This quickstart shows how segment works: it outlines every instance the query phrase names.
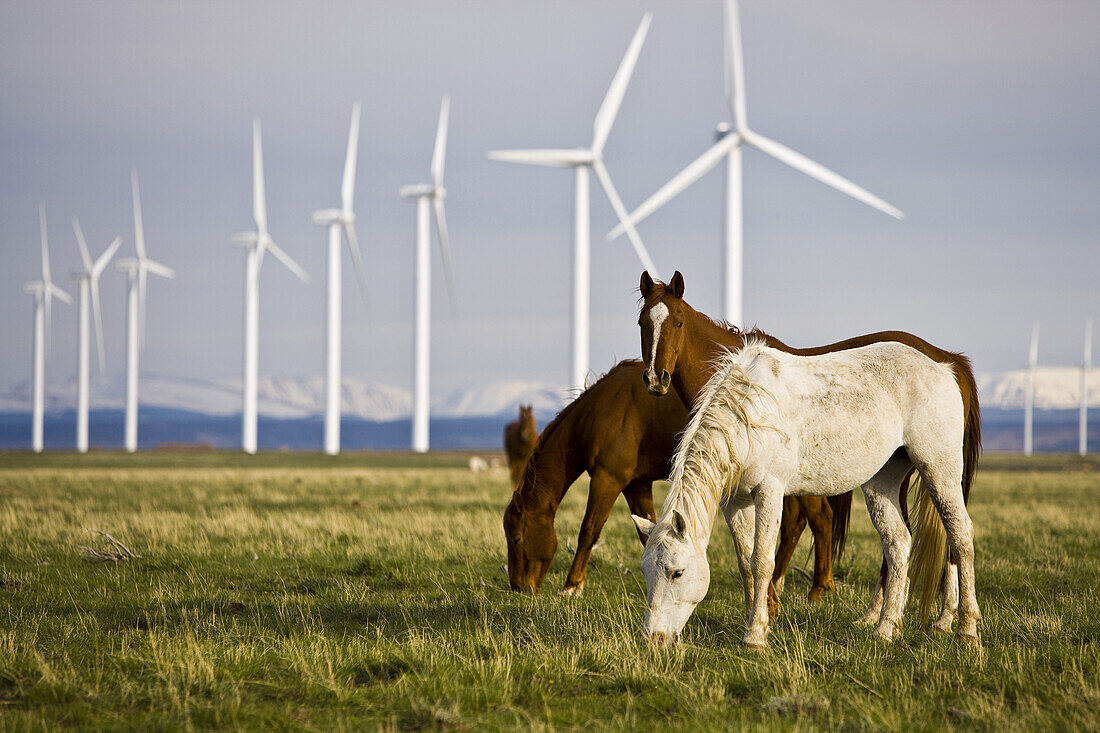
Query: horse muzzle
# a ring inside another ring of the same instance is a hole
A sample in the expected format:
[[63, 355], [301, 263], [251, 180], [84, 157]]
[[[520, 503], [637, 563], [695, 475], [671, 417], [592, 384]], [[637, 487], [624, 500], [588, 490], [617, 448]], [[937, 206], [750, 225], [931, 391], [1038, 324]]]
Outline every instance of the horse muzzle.
[[666, 370], [662, 370], [661, 376], [658, 382], [655, 370], [649, 368], [643, 374], [643, 380], [646, 385], [647, 390], [651, 395], [660, 396], [667, 394], [671, 381], [671, 374]]
[[670, 647], [678, 644], [679, 640], [678, 634], [670, 634], [660, 631], [656, 631], [645, 635], [646, 641], [652, 646], [658, 648]]

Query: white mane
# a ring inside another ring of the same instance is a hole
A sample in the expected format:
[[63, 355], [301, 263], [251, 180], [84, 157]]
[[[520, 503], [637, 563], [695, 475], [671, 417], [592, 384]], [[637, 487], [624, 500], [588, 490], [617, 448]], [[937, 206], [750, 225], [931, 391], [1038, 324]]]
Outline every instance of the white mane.
[[774, 427], [762, 421], [761, 398], [774, 399], [769, 391], [753, 379], [752, 373], [766, 345], [762, 338], [749, 337], [741, 349], [732, 351], [726, 350], [715, 360], [716, 370], [696, 402], [690, 421], [682, 435], [674, 458], [670, 489], [661, 514], [666, 517], [672, 509], [678, 510], [687, 521], [689, 535], [696, 540], [708, 536], [715, 509], [736, 483], [745, 464], [744, 449], [751, 448], [757, 432]]

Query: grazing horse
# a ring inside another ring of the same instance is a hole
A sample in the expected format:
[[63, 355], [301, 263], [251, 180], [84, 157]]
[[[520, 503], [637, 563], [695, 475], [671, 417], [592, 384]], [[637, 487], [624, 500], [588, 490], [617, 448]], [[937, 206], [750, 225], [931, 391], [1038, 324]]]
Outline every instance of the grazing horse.
[[[577, 551], [562, 593], [576, 596], [583, 590], [588, 559], [619, 492], [624, 494], [631, 512], [655, 519], [651, 482], [668, 478], [678, 437], [687, 424], [688, 410], [676, 396], [658, 399], [646, 393], [642, 376], [645, 366], [639, 361], [624, 361], [578, 396], [541, 432], [504, 515], [509, 581], [512, 591], [539, 592], [557, 548], [554, 517], [564, 494], [583, 471], [592, 477], [588, 502], [579, 537]], [[829, 516], [811, 521], [819, 559], [829, 544]], [[781, 542], [778, 554], [789, 559], [799, 538], [795, 533], [789, 546]], [[772, 613], [779, 607], [773, 593]], [[815, 568], [815, 583], [823, 574]]]
[[[644, 376], [649, 394], [662, 395], [671, 387], [685, 404], [695, 404], [716, 368], [716, 359], [728, 350], [743, 348], [746, 333], [714, 321], [691, 307], [684, 299], [684, 277], [677, 271], [667, 285], [655, 281], [644, 271], [639, 288], [644, 302], [639, 319], [642, 351], [646, 366]], [[961, 354], [944, 351], [911, 334], [897, 331], [873, 333], [824, 346], [806, 349], [792, 348], [771, 336], [755, 330], [747, 335], [759, 337], [770, 347], [792, 355], [817, 356], [885, 342], [895, 342], [909, 346], [934, 361], [951, 365], [963, 407], [964, 432], [960, 443], [964, 456], [962, 486], [964, 503], [968, 497], [980, 450], [980, 412], [976, 382], [968, 359]], [[922, 587], [921, 622], [931, 607], [937, 585], [943, 585], [944, 607], [934, 627], [949, 634], [958, 602], [954, 554], [949, 552], [945, 532], [929, 502], [930, 497], [916, 482], [918, 530], [914, 550], [914, 566], [924, 573], [916, 578]], [[844, 513], [832, 523], [842, 546], [854, 484], [834, 499], [833, 509]], [[880, 615], [887, 565], [884, 557], [880, 582], [860, 623], [871, 624]], [[899, 477], [901, 509], [906, 520], [909, 472]], [[774, 575], [778, 583], [787, 569], [782, 546]], [[793, 548], [798, 539], [785, 536], [794, 529], [784, 520], [783, 547]]]
[[860, 485], [873, 523], [880, 534], [887, 563], [885, 598], [874, 635], [889, 642], [900, 632], [906, 593], [910, 535], [902, 516], [899, 486], [915, 467], [943, 522], [958, 566], [960, 609], [957, 639], [977, 645], [980, 613], [975, 595], [972, 526], [963, 497], [965, 411], [952, 365], [936, 362], [909, 346], [890, 341], [816, 356], [797, 356], [766, 346], [762, 338], [749, 336], [742, 348], [717, 358], [716, 370], [699, 397], [675, 456], [670, 489], [658, 524], [636, 516], [638, 531], [648, 534], [642, 565], [648, 591], [643, 635], [656, 645], [675, 643], [689, 616], [709, 589], [710, 571], [706, 555], [716, 508], [721, 507], [734, 538], [745, 591], [747, 629], [743, 641], [748, 648], [764, 648], [769, 621], [766, 592], [773, 570], [772, 548], [776, 543], [783, 497], [792, 494], [834, 495]]
[[532, 405], [520, 405], [518, 419], [507, 424], [504, 430], [504, 445], [511, 476], [511, 484], [514, 491], [522, 476], [524, 467], [538, 437], [538, 433]]
[[558, 506], [572, 483], [586, 470], [591, 478], [588, 501], [579, 536], [576, 553], [562, 593], [577, 596], [583, 591], [589, 557], [618, 494], [624, 494], [631, 513], [655, 519], [651, 483], [668, 478], [678, 435], [687, 423], [687, 410], [679, 400], [658, 400], [647, 394], [641, 377], [644, 366], [638, 361], [623, 361], [579, 395], [544, 428], [524, 468], [522, 476], [504, 513], [503, 524], [507, 547], [509, 584], [512, 590], [534, 593], [540, 589], [558, 546], [554, 520]]

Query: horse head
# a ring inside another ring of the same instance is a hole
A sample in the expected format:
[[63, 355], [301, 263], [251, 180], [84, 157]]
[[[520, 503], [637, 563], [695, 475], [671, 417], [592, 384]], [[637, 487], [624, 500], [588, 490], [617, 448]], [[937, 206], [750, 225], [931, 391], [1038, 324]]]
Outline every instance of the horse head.
[[552, 515], [525, 510], [518, 494], [514, 494], [504, 514], [503, 526], [506, 539], [508, 564], [507, 569], [511, 590], [531, 594], [539, 592], [557, 549], [557, 539]]
[[710, 572], [705, 546], [701, 547], [691, 538], [684, 515], [674, 509], [667, 512], [656, 524], [638, 516], [633, 517], [638, 530], [646, 539], [642, 562], [642, 569], [647, 589], [647, 601], [643, 627], [643, 638], [657, 646], [673, 645], [678, 642], [681, 631], [697, 605], [706, 595], [709, 588]]
[[643, 303], [638, 323], [641, 331], [642, 356], [645, 367], [643, 378], [649, 393], [658, 396], [664, 395], [668, 392], [684, 340], [683, 331], [684, 320], [690, 308], [683, 299], [684, 281], [682, 274], [677, 270], [667, 285], [652, 279], [648, 272], [642, 272], [640, 286]]

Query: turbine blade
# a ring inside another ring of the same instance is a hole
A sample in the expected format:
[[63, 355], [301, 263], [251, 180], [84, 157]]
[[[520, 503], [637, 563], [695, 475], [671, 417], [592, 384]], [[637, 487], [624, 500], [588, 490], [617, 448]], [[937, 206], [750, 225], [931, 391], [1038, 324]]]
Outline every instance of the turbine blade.
[[437, 231], [443, 263], [448, 295], [452, 311], [457, 311], [457, 303], [453, 275], [453, 269], [450, 250], [449, 235], [446, 223], [443, 200], [438, 197], [433, 197], [432, 201], [437, 227]]
[[64, 303], [71, 305], [73, 302], [72, 297], [68, 293], [57, 286], [51, 283], [48, 288], [51, 293]]
[[724, 28], [724, 66], [725, 90], [734, 118], [736, 131], [747, 130], [745, 103], [742, 48], [738, 8], [736, 0], [726, 0], [724, 8], [725, 21]]
[[43, 281], [46, 284], [51, 283], [49, 260], [47, 230], [44, 204], [40, 203], [39, 207], [40, 221], [40, 244], [42, 265]]
[[253, 124], [253, 177], [254, 221], [261, 236], [267, 232], [266, 199], [264, 176], [261, 131], [261, 121], [256, 117]]
[[594, 157], [591, 151], [576, 149], [531, 149], [527, 150], [504, 150], [490, 151], [486, 154], [491, 160], [555, 167], [570, 167], [574, 165], [590, 163]]
[[143, 264], [143, 269], [153, 274], [170, 279], [174, 279], [176, 271], [158, 262], [150, 260], [145, 260]]
[[1040, 325], [1037, 321], [1033, 326], [1033, 327], [1029, 349], [1029, 367], [1033, 369], [1037, 366], [1038, 356], [1038, 346], [1040, 331]]
[[[295, 275], [305, 283], [309, 283], [310, 279], [308, 275], [295, 261], [273, 242], [269, 240], [267, 243], [266, 248]], [[259, 269], [257, 266], [257, 273]]]
[[[715, 144], [671, 179], [630, 214], [628, 220], [635, 226], [708, 172], [722, 160], [727, 154], [741, 142], [741, 137], [735, 132], [731, 132]], [[607, 240], [613, 240], [626, 231], [626, 224], [620, 223], [607, 236]]]
[[143, 228], [142, 213], [139, 190], [138, 177], [136, 169], [132, 169], [131, 174], [132, 192], [134, 219], [136, 252], [139, 260], [144, 259], [146, 255]]
[[442, 186], [449, 119], [449, 95], [444, 95], [442, 99], [435, 144], [431, 166], [432, 184], [438, 187]]
[[645, 269], [655, 278], [659, 278], [659, 274], [653, 263], [651, 258], [629, 218], [626, 210], [614, 187], [610, 177], [602, 162], [598, 159], [593, 165], [593, 169], [611, 204], [616, 214], [625, 227], [630, 240]]
[[78, 220], [74, 216], [73, 223], [73, 227], [86, 273], [90, 273], [93, 269], [93, 264], [87, 246], [85, 238]]
[[93, 311], [93, 318], [96, 335], [96, 344], [98, 360], [99, 374], [103, 375], [106, 371], [105, 353], [101, 313], [98, 284], [98, 280], [92, 278], [89, 284]]
[[91, 268], [91, 276], [93, 281], [97, 280], [111, 259], [119, 248], [122, 242], [122, 237], [116, 237], [109, 246], [94, 263]]
[[817, 180], [849, 196], [900, 220], [905, 216], [900, 210], [855, 184], [795, 151], [777, 142], [747, 130], [742, 132], [745, 142], [763, 152]]
[[643, 17], [613, 79], [594, 122], [594, 135], [591, 150], [598, 152], [602, 151], [620, 107], [650, 25], [653, 14], [647, 12]]
[[342, 209], [346, 212], [350, 211], [352, 207], [357, 158], [357, 152], [359, 137], [360, 113], [360, 103], [356, 102], [353, 107], [341, 192]]
[[367, 282], [366, 275], [361, 256], [361, 252], [353, 224], [350, 222], [345, 222], [344, 228], [357, 280], [362, 301], [365, 309], [369, 310]]

